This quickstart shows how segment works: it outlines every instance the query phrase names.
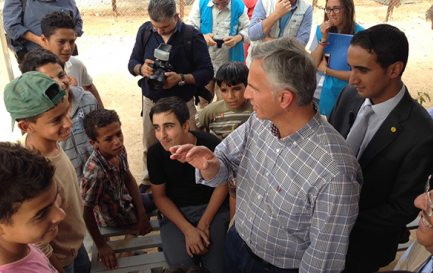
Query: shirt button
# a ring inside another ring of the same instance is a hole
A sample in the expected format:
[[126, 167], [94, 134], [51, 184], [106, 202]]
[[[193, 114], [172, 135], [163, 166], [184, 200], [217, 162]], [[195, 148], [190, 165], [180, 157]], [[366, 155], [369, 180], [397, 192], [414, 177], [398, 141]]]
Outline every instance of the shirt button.
[[280, 151], [280, 149], [277, 148], [276, 151], [278, 154]]
[[264, 174], [267, 176], [270, 174], [267, 172]]
[[259, 193], [257, 196], [258, 201], [259, 200], [261, 199], [261, 195]]

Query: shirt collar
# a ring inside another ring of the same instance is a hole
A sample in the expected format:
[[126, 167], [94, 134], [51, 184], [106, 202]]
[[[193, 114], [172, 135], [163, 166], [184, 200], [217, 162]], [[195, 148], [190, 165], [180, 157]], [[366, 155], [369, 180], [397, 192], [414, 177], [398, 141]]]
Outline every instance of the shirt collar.
[[[175, 30], [174, 30], [173, 34], [177, 32], [180, 32], [181, 31], [182, 23], [181, 19], [179, 18], [176, 24]], [[157, 33], [156, 29], [152, 26], [152, 29], [151, 27], [152, 32], [156, 32]]]
[[284, 138], [280, 139], [280, 132], [279, 131], [277, 127], [272, 123], [270, 123], [270, 126], [271, 134], [276, 137], [285, 142], [291, 142], [300, 140], [309, 136], [315, 132], [320, 124], [323, 122], [323, 119], [318, 111], [317, 111], [313, 118], [308, 121], [303, 127], [294, 133]]
[[389, 114], [396, 106], [401, 100], [403, 97], [405, 93], [406, 89], [404, 84], [403, 84], [399, 92], [393, 97], [381, 103], [377, 104], [372, 104], [370, 99], [366, 98], [362, 106], [360, 107], [363, 107], [368, 104], [372, 105], [372, 110], [374, 111], [374, 114], [382, 118], [386, 118]]
[[[223, 10], [226, 9], [228, 9], [230, 12], [231, 8], [231, 0], [230, 0], [227, 5]], [[214, 5], [214, 4], [212, 0], [209, 1], [207, 6], [212, 8]]]
[[[108, 162], [104, 156], [100, 152], [100, 151], [95, 149], [94, 151], [95, 153], [96, 158], [99, 162], [104, 170], [117, 171], [117, 168]], [[124, 154], [125, 156], [125, 149], [123, 149], [123, 150], [119, 156], [120, 158], [120, 164], [122, 165], [124, 164], [123, 159]]]

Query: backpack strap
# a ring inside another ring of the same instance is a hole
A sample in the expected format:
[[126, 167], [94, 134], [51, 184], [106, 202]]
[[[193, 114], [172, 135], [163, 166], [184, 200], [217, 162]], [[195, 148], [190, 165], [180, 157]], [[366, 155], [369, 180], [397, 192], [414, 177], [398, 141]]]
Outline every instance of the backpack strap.
[[145, 48], [150, 37], [151, 33], [151, 26], [147, 26], [145, 30], [144, 29], [143, 40], [143, 48]]
[[182, 32], [183, 36], [183, 40], [186, 54], [189, 60], [192, 60], [193, 56], [192, 42], [194, 27], [190, 25], [184, 24]]

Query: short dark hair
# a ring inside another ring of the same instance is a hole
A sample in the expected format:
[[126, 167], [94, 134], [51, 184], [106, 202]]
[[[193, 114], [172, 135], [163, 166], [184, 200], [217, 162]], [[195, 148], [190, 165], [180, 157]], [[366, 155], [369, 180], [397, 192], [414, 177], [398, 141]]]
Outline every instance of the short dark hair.
[[246, 86], [247, 86], [247, 82], [249, 70], [247, 66], [244, 63], [240, 62], [227, 62], [220, 66], [220, 67], [216, 73], [215, 79], [218, 86], [221, 86], [222, 83], [226, 83], [226, 84], [231, 86], [236, 85], [242, 83]]
[[86, 134], [89, 139], [96, 141], [98, 136], [97, 133], [97, 129], [104, 127], [113, 123], [118, 122], [121, 124], [118, 114], [114, 110], [102, 109], [98, 109], [88, 113], [84, 118], [83, 123]]
[[386, 24], [379, 24], [359, 32], [354, 35], [350, 43], [353, 46], [359, 46], [364, 49], [365, 49], [371, 54], [375, 54], [378, 64], [384, 69], [388, 68], [392, 64], [399, 61], [403, 62], [403, 68], [400, 75], [404, 72], [407, 63], [409, 51], [409, 46], [407, 38], [404, 32], [393, 26]]
[[186, 104], [181, 98], [177, 97], [166, 97], [168, 98], [163, 98], [159, 99], [151, 109], [149, 114], [151, 122], [152, 120], [153, 122], [153, 115], [156, 114], [163, 113], [167, 112], [174, 113], [180, 124], [182, 125], [189, 120], [190, 117], [189, 110]]
[[52, 184], [55, 169], [53, 165], [44, 157], [19, 145], [6, 142], [0, 142], [0, 222], [8, 224], [12, 224], [12, 217], [19, 209], [24, 201], [34, 198], [47, 189]]
[[41, 21], [41, 27], [42, 33], [45, 37], [49, 38], [56, 30], [61, 28], [68, 29], [72, 29], [75, 31], [76, 26], [76, 22], [72, 15], [66, 12], [55, 11], [55, 12], [50, 13], [43, 17]]
[[64, 65], [56, 55], [50, 51], [42, 48], [37, 48], [30, 51], [26, 54], [25, 55], [22, 62], [19, 66], [20, 69], [22, 73], [25, 73], [31, 71], [37, 71], [38, 68], [45, 65], [50, 63], [57, 64], [61, 65], [64, 70]]
[[157, 22], [161, 22], [165, 20], [173, 18], [176, 14], [176, 4], [175, 0], [150, 0], [148, 6], [148, 12], [149, 16], [152, 20]]

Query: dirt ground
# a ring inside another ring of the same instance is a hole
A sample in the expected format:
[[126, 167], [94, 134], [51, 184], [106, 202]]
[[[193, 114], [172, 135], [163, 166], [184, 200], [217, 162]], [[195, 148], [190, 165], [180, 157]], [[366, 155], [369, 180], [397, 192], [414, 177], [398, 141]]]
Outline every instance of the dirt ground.
[[[141, 177], [142, 161], [142, 126], [140, 114], [141, 108], [141, 94], [137, 82], [138, 78], [131, 76], [127, 70], [127, 64], [134, 44], [136, 32], [141, 24], [148, 19], [144, 16], [126, 17], [98, 16], [84, 13], [84, 35], [77, 42], [81, 59], [85, 62], [90, 72], [107, 108], [114, 109], [119, 113], [122, 122], [131, 170], [138, 181]], [[404, 31], [409, 39], [410, 47], [409, 61], [403, 78], [411, 93], [414, 97], [418, 97], [418, 92], [428, 92], [433, 100], [433, 91], [427, 84], [433, 75], [433, 32], [430, 28], [431, 24], [425, 20], [425, 12], [433, 2], [430, 0], [401, 6], [395, 9], [393, 16], [389, 23], [398, 27]], [[369, 4], [356, 5], [356, 14], [357, 22], [366, 27], [379, 23], [383, 23], [385, 19], [386, 7], [375, 3]], [[314, 18], [313, 27], [323, 20], [323, 10], [316, 8], [314, 12]], [[433, 101], [423, 104], [427, 107], [433, 106]]]

